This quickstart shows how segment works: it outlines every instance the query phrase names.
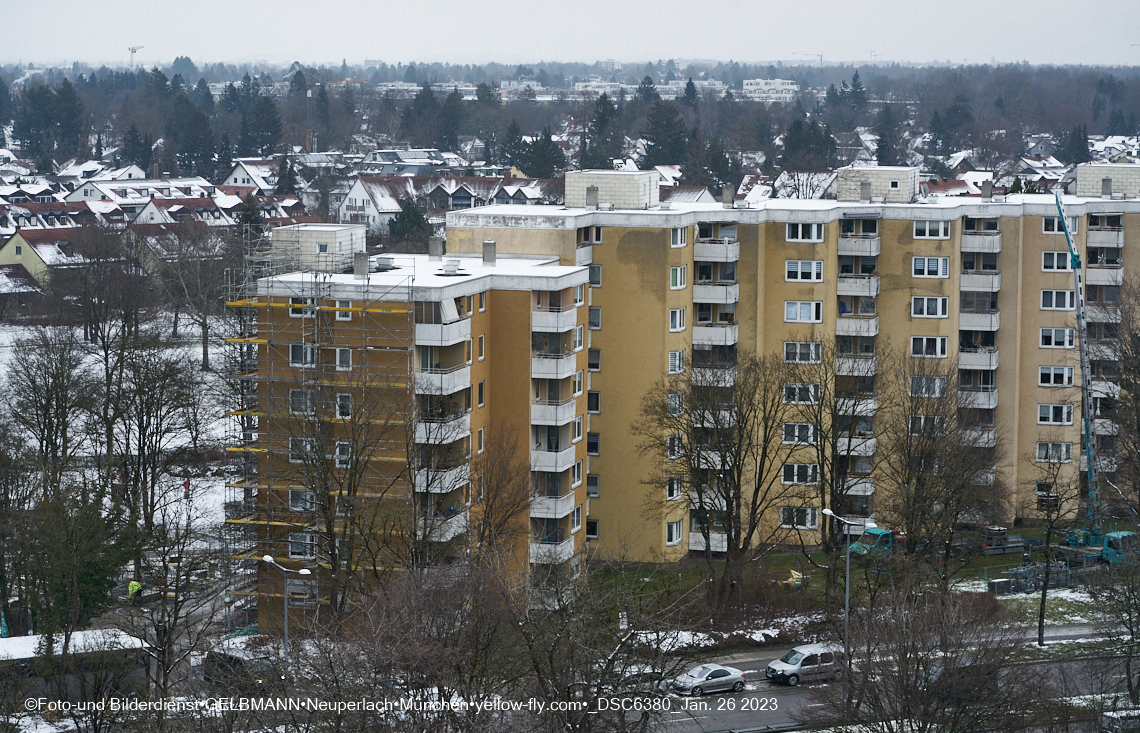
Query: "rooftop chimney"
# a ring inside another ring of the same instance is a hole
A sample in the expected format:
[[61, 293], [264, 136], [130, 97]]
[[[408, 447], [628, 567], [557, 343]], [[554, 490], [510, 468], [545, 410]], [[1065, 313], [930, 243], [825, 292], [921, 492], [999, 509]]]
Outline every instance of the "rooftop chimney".
[[586, 209], [598, 209], [599, 197], [598, 186], [591, 185], [586, 187]]
[[485, 240], [483, 244], [483, 262], [484, 266], [495, 266], [496, 262], [496, 244], [494, 240]]
[[981, 197], [983, 201], [991, 201], [992, 197], [993, 180], [985, 180], [981, 182]]
[[353, 273], [355, 279], [365, 279], [369, 271], [369, 255], [365, 252], [355, 252], [353, 255]]
[[160, 178], [159, 171], [160, 173], [160, 167], [158, 162], [154, 162], [152, 168], [152, 179], [157, 180]]
[[735, 192], [733, 186], [725, 184], [722, 189], [722, 204], [723, 208], [730, 209], [734, 207], [734, 196]]
[[1102, 198], [1111, 198], [1112, 192], [1112, 178], [1106, 177], [1101, 180], [1101, 194]]
[[443, 253], [443, 241], [441, 237], [437, 236], [430, 236], [428, 242], [428, 248], [429, 260], [441, 260]]
[[871, 181], [860, 181], [860, 201], [863, 203], [870, 203], [872, 194], [872, 185]]

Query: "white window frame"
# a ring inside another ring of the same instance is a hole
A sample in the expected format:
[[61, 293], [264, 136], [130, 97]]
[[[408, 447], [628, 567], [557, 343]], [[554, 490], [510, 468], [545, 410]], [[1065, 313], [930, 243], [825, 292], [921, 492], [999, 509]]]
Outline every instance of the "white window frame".
[[783, 464], [781, 475], [781, 483], [784, 485], [814, 485], [819, 483], [819, 465], [815, 463], [794, 463], [788, 462]]
[[785, 363], [793, 363], [816, 364], [820, 363], [822, 358], [822, 346], [821, 342], [784, 342], [784, 359]]
[[687, 265], [670, 267], [670, 273], [669, 288], [672, 290], [684, 290], [687, 286]]
[[289, 462], [296, 464], [304, 463], [305, 456], [315, 453], [316, 446], [314, 438], [300, 437], [289, 437]]
[[[785, 260], [785, 282], [823, 282], [823, 261], [819, 260]], [[797, 277], [791, 277], [794, 273]]]
[[[1041, 387], [1073, 387], [1075, 367], [1053, 366], [1039, 366], [1039, 378], [1038, 385]], [[1055, 381], [1059, 375], [1061, 382]]]
[[[945, 240], [950, 238], [950, 221], [922, 220], [915, 220], [913, 224], [912, 231], [914, 239], [941, 240]], [[932, 228], [939, 230], [932, 234], [931, 231]], [[920, 224], [922, 229], [920, 234]]]
[[[911, 345], [910, 354], [911, 358], [947, 358], [948, 354], [947, 351], [948, 337], [942, 336], [912, 336], [910, 340]], [[935, 354], [930, 354], [926, 353], [927, 347], [933, 339], [935, 342]], [[916, 344], [920, 339], [922, 347], [919, 353], [915, 353], [915, 348]]]
[[[306, 559], [311, 559], [316, 557], [316, 538], [315, 533], [301, 532], [303, 533], [290, 533], [288, 541], [288, 554], [289, 558]], [[299, 551], [295, 551], [294, 548], [300, 546]]]
[[[290, 365], [294, 367], [309, 368], [315, 366], [317, 358], [317, 348], [314, 346], [310, 346], [303, 344], [290, 344], [289, 359]], [[302, 361], [294, 360], [297, 353], [296, 349], [301, 349]]]
[[914, 397], [935, 398], [940, 398], [946, 396], [947, 384], [947, 377], [934, 375], [910, 375], [909, 395]]
[[680, 545], [683, 540], [683, 520], [678, 520], [666, 523], [666, 546], [672, 546]]
[[[912, 296], [911, 316], [914, 318], [948, 318], [948, 297], [942, 297]], [[936, 313], [932, 316], [929, 311], [933, 303]], [[920, 314], [919, 310], [923, 310]]]
[[[785, 506], [780, 508], [780, 527], [784, 529], [817, 530], [819, 526], [818, 520], [819, 514], [818, 508], [812, 507], [797, 507]], [[803, 524], [798, 523], [799, 516], [799, 512], [803, 512], [804, 522]], [[787, 521], [790, 515], [791, 521]]]
[[485, 358], [485, 334], [479, 334], [477, 341], [477, 357], [479, 361], [483, 361]]
[[[946, 418], [942, 415], [912, 415], [909, 419], [908, 432], [910, 436], [941, 435], [945, 433]], [[928, 433], [928, 429], [933, 431]]]
[[[590, 306], [588, 310], [588, 325], [591, 330], [600, 330], [602, 326], [601, 306]], [[597, 314], [596, 325], [594, 323], [594, 315]]]
[[[1059, 216], [1044, 216], [1042, 219], [1042, 233], [1047, 234], [1064, 234], [1064, 229], [1060, 224]], [[1074, 236], [1078, 233], [1078, 217], [1074, 216], [1069, 217], [1069, 233]]]
[[[1042, 272], [1071, 272], [1071, 254], [1067, 251], [1042, 251]], [[1065, 265], [1062, 267], [1056, 266], [1057, 261], [1062, 261]], [[1052, 266], [1047, 264], [1047, 260], [1053, 260]]]
[[484, 428], [479, 428], [477, 432], [477, 453], [481, 454], [485, 451], [484, 432]]
[[[1040, 310], [1065, 311], [1070, 311], [1075, 310], [1075, 290], [1057, 290], [1043, 289], [1041, 291]], [[1063, 297], [1067, 304], [1065, 307], [1057, 307], [1058, 298], [1058, 294], [1065, 294]], [[1049, 305], [1045, 305], [1048, 298]]]
[[685, 369], [685, 350], [681, 350], [677, 351], [669, 351], [668, 374], [677, 374], [684, 373]]
[[[818, 433], [817, 426], [811, 423], [783, 423], [783, 429], [782, 444], [789, 445], [816, 445], [818, 441]], [[806, 437], [800, 437], [805, 434], [806, 432]]]
[[581, 395], [584, 390], [584, 371], [578, 370], [572, 376], [572, 394], [576, 397]]
[[291, 318], [311, 318], [314, 314], [313, 310], [306, 311], [305, 306], [315, 306], [315, 298], [303, 297], [291, 297], [289, 312]]
[[347, 468], [351, 466], [352, 458], [351, 443], [340, 441], [335, 444], [334, 451], [334, 457], [336, 468]]
[[573, 351], [577, 352], [584, 348], [584, 334], [585, 326], [579, 325], [574, 327], [573, 334]]
[[824, 225], [821, 223], [794, 223], [790, 222], [786, 224], [786, 242], [795, 242], [819, 243], [824, 241]]
[[572, 421], [572, 443], [580, 442], [584, 436], [584, 420], [583, 416], [575, 416]]
[[[808, 405], [818, 404], [820, 397], [820, 387], [819, 383], [783, 383], [783, 404]], [[809, 396], [807, 400], [802, 400], [800, 393], [806, 388]], [[796, 393], [794, 399], [789, 399], [789, 389], [793, 389]]]
[[[1075, 348], [1075, 329], [1069, 328], [1043, 328], [1040, 330], [1039, 343], [1039, 348], [1050, 349], [1070, 349]], [[1056, 345], [1055, 338], [1058, 332], [1063, 332], [1065, 336], [1067, 345]], [[1047, 345], [1043, 343], [1046, 332], [1050, 333], [1050, 338], [1051, 344]]]
[[680, 459], [684, 453], [683, 435], [677, 435], [671, 435], [667, 437], [667, 458], [671, 460]]
[[352, 369], [352, 348], [338, 347], [336, 350], [336, 371], [348, 371]]
[[1068, 463], [1072, 462], [1072, 442], [1051, 442], [1041, 441], [1036, 444], [1036, 462], [1041, 463]]
[[572, 487], [576, 487], [582, 484], [583, 480], [583, 461], [576, 461], [571, 468], [571, 481]]
[[335, 316], [335, 320], [340, 321], [352, 321], [352, 311], [348, 310], [338, 310], [341, 308], [352, 308], [352, 300], [337, 300], [336, 305], [338, 309]]
[[[574, 288], [574, 302], [575, 306], [582, 306], [585, 302], [585, 285], [576, 285]], [[479, 308], [481, 312], [484, 308]], [[480, 296], [484, 295], [482, 292]]]
[[315, 502], [315, 493], [306, 489], [289, 489], [289, 505], [291, 511], [310, 511], [314, 508]]
[[1039, 403], [1038, 408], [1037, 425], [1067, 426], [1073, 424], [1073, 408], [1072, 404], [1062, 403]]
[[686, 246], [687, 242], [687, 228], [685, 227], [671, 229], [671, 233], [670, 246], [673, 248], [682, 248]]
[[486, 291], [483, 291], [478, 294], [478, 308], [479, 312], [484, 312], [486, 309]]
[[667, 411], [670, 417], [674, 417], [681, 416], [684, 412], [684, 397], [683, 393], [669, 393], [667, 400]]
[[813, 323], [822, 323], [822, 301], [785, 301], [784, 322]]
[[666, 498], [668, 502], [682, 498], [684, 492], [683, 487], [684, 485], [682, 476], [676, 475], [668, 476], [666, 483]]
[[686, 330], [685, 319], [685, 308], [679, 308], [677, 309], [670, 309], [669, 314], [669, 332], [680, 332]]
[[[289, 413], [292, 415], [313, 415], [315, 411], [315, 402], [313, 390], [301, 389], [289, 389]], [[304, 409], [300, 410], [295, 409], [297, 403], [295, 399], [298, 395], [303, 396], [303, 403]]]
[[[949, 257], [921, 257], [917, 256], [912, 258], [911, 274], [913, 278], [934, 279], [945, 279], [949, 278]], [[935, 265], [936, 274], [929, 274], [930, 270], [929, 264], [931, 260], [935, 261]], [[918, 274], [920, 260], [922, 274]]]

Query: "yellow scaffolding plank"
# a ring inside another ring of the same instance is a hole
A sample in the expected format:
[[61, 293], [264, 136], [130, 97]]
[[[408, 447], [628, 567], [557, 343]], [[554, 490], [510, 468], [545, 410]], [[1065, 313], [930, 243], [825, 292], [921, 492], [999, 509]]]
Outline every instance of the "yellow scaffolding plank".
[[226, 450], [229, 452], [245, 452], [264, 453], [268, 452], [267, 449], [261, 448], [256, 448], [237, 446], [227, 446]]
[[263, 338], [249, 337], [229, 337], [225, 340], [229, 343], [240, 343], [263, 344], [268, 343], [267, 339]]

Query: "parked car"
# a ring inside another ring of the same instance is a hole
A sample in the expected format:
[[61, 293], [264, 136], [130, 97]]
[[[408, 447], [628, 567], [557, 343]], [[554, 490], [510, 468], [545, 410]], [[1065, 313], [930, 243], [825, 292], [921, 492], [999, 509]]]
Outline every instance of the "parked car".
[[741, 670], [716, 664], [707, 663], [690, 670], [673, 680], [672, 689], [676, 692], [697, 697], [709, 692], [728, 691], [739, 692], [745, 688], [744, 674]]
[[778, 660], [771, 662], [765, 670], [766, 677], [772, 681], [795, 686], [803, 682], [825, 680], [835, 678], [842, 670], [844, 657], [842, 650], [827, 644], [810, 644], [793, 648]]

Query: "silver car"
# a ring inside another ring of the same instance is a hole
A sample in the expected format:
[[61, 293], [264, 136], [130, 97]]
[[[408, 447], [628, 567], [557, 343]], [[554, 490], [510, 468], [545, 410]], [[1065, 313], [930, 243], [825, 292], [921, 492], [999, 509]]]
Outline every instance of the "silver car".
[[740, 669], [709, 663], [697, 667], [677, 677], [672, 684], [672, 689], [681, 694], [697, 696], [712, 692], [728, 691], [739, 692], [745, 688], [744, 674]]

